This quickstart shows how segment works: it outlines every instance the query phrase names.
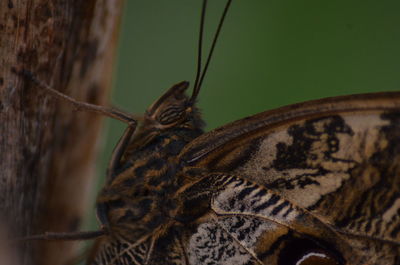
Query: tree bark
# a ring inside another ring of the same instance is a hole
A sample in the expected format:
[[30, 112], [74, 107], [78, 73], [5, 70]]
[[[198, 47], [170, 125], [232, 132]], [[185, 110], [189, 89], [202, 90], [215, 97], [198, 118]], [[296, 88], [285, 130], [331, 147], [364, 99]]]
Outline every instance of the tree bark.
[[[59, 101], [26, 79], [13, 73], [11, 68], [29, 70], [39, 79], [65, 94], [69, 95], [78, 100], [100, 105], [104, 105], [110, 87], [119, 23], [122, 7], [122, 1], [99, 0], [55, 0], [51, 1], [45, 0], [0, 1], [0, 190], [0, 230], [7, 231], [11, 237], [36, 234], [48, 231], [57, 232], [75, 231], [79, 229], [83, 214], [87, 211], [87, 200], [92, 184], [96, 154], [99, 148], [99, 138], [101, 126], [101, 118], [93, 114], [73, 111], [72, 106]], [[21, 244], [15, 247], [16, 255], [12, 256], [13, 250], [0, 252], [0, 264], [53, 264], [63, 264], [74, 256], [74, 242], [50, 242], [43, 244], [36, 241]]]

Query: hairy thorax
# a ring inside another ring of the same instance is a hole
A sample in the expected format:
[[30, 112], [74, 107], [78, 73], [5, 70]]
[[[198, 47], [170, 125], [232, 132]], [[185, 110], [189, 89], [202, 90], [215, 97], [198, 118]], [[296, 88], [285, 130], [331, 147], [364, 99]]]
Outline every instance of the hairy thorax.
[[[196, 137], [202, 133], [199, 129], [193, 130], [182, 128], [164, 132], [151, 140], [143, 147], [128, 153], [121, 168], [103, 189], [98, 198], [97, 203], [98, 216], [104, 227], [113, 236], [122, 237], [126, 239], [138, 239], [144, 236], [157, 233], [161, 234], [175, 222], [176, 213], [182, 208], [182, 204], [178, 198], [177, 192], [191, 182], [180, 172], [181, 166], [176, 158], [184, 146]], [[144, 139], [142, 134], [139, 139]]]

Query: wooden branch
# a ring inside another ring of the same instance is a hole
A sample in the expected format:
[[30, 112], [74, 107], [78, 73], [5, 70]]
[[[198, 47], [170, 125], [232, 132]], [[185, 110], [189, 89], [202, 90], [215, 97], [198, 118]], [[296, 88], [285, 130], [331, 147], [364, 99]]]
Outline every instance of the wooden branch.
[[[87, 201], [91, 189], [94, 170], [94, 163], [99, 146], [99, 134], [101, 127], [101, 118], [96, 115], [74, 111], [70, 105], [61, 102], [22, 77], [12, 73], [11, 68], [30, 70], [39, 79], [56, 89], [79, 100], [91, 103], [104, 105], [110, 87], [119, 23], [123, 1], [95, 0], [76, 1], [72, 0], [63, 1], [31, 0], [22, 1], [8, 0], [0, 2], [0, 184], [0, 231], [8, 231], [11, 237], [41, 233], [46, 231], [61, 232], [75, 231], [79, 229], [83, 215], [88, 209], [94, 213], [93, 207], [88, 208]], [[69, 242], [23, 243], [16, 248], [17, 255], [13, 256], [11, 250], [0, 252], [0, 264], [37, 264], [46, 265], [63, 264], [75, 255], [73, 243]]]

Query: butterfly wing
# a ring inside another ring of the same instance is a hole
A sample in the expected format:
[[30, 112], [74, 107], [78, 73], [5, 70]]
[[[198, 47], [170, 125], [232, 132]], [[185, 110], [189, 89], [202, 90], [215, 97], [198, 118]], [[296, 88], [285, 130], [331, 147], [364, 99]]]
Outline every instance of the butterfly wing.
[[[343, 258], [339, 251], [328, 247], [327, 242], [334, 243], [342, 250], [349, 247], [348, 243], [333, 231], [329, 229], [319, 220], [305, 210], [297, 206], [276, 193], [246, 179], [236, 176], [220, 174], [214, 174], [204, 178], [182, 194], [190, 205], [197, 205], [196, 209], [202, 208], [196, 202], [190, 203], [199, 199], [209, 202], [210, 208], [203, 216], [192, 223], [187, 224], [184, 228], [185, 234], [183, 241], [190, 265], [206, 264], [301, 264], [296, 262], [300, 257], [310, 253], [305, 251], [312, 249], [312, 253], [318, 253], [324, 256], [324, 264], [330, 265], [337, 264], [343, 264]], [[353, 257], [345, 257], [354, 264], [358, 264], [365, 260], [353, 255]], [[293, 248], [299, 250], [299, 247], [303, 248], [294, 255], [285, 255]]]
[[188, 265], [207, 264], [297, 264], [304, 259], [311, 264], [362, 264], [398, 264], [400, 260], [399, 240], [400, 177], [400, 93], [381, 93], [328, 99], [300, 104], [256, 115], [236, 122], [199, 137], [188, 145], [178, 156], [184, 170], [177, 175], [191, 171], [191, 178], [202, 176], [192, 186], [184, 187], [177, 195], [185, 207], [175, 216], [171, 216], [171, 225], [141, 241], [118, 239], [111, 236], [99, 241], [96, 256], [88, 263], [101, 265], [122, 264], [184, 264]]
[[187, 146], [180, 156], [181, 161], [192, 167], [205, 169], [209, 172], [222, 172], [240, 176], [274, 192], [303, 209], [322, 222], [330, 229], [345, 238], [349, 244], [358, 247], [362, 256], [370, 256], [369, 260], [375, 264], [393, 264], [400, 261], [400, 93], [376, 93], [327, 99], [295, 105], [269, 112], [262, 113], [230, 124], [200, 137]]

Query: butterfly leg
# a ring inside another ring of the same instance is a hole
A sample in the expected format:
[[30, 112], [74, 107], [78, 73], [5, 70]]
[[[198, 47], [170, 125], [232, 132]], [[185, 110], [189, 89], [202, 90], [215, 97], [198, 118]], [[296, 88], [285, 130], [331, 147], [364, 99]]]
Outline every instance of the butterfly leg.
[[132, 123], [126, 128], [122, 136], [118, 142], [118, 143], [114, 149], [107, 170], [106, 181], [108, 182], [111, 178], [112, 180], [112, 176], [115, 172], [115, 170], [119, 168], [121, 159], [128, 145], [130, 140], [136, 129], [137, 125], [137, 123]]
[[59, 99], [67, 102], [71, 104], [78, 110], [93, 112], [113, 118], [119, 120], [123, 122], [128, 123], [128, 127], [125, 131], [114, 150], [110, 163], [107, 170], [107, 179], [109, 179], [114, 171], [120, 164], [120, 160], [124, 152], [129, 141], [136, 129], [137, 125], [137, 121], [144, 119], [141, 117], [132, 115], [119, 110], [117, 108], [113, 108], [102, 106], [100, 106], [84, 102], [78, 101], [52, 88], [35, 77], [30, 71], [24, 70], [17, 72], [17, 70], [14, 70], [15, 73], [23, 76], [27, 78], [43, 89], [50, 94]]
[[101, 230], [89, 231], [69, 232], [63, 233], [65, 232], [46, 232], [42, 234], [27, 236], [19, 238], [13, 240], [13, 242], [27, 241], [36, 240], [64, 240], [62, 241], [69, 240], [73, 241], [82, 240], [90, 240], [104, 235], [108, 232], [102, 229]]
[[66, 102], [73, 105], [77, 110], [81, 111], [85, 111], [92, 112], [107, 116], [121, 121], [125, 123], [132, 124], [136, 125], [137, 121], [142, 119], [141, 117], [132, 115], [117, 109], [118, 108], [101, 106], [84, 102], [78, 101], [54, 89], [48, 85], [36, 78], [32, 72], [25, 70], [18, 71], [15, 69], [12, 71], [28, 79], [44, 90], [48, 93], [57, 98]]

